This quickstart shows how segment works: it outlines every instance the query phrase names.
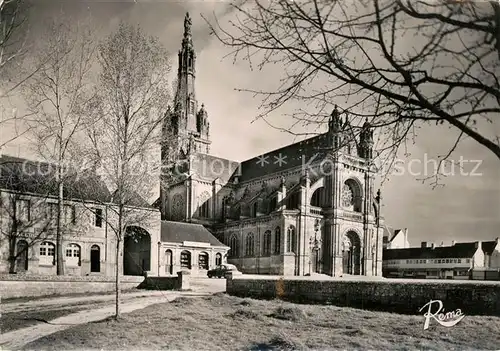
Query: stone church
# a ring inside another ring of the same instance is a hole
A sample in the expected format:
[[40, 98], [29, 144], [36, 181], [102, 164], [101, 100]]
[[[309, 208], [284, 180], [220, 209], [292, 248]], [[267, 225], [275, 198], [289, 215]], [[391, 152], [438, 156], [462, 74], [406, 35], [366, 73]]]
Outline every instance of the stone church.
[[175, 155], [175, 166], [163, 179], [158, 203], [163, 221], [191, 223], [204, 226], [221, 242], [229, 247], [227, 262], [235, 265], [244, 273], [300, 276], [320, 273], [332, 276], [353, 275], [382, 276], [383, 221], [379, 214], [381, 192], [374, 193], [375, 168], [372, 161], [373, 132], [368, 120], [361, 126], [351, 125], [347, 115], [334, 108], [325, 133], [278, 149], [242, 162], [230, 160], [210, 155], [210, 134], [208, 114], [203, 104], [199, 106], [195, 95], [196, 54], [192, 39], [191, 20], [187, 13], [184, 23], [184, 35], [178, 57], [178, 74], [175, 101], [164, 127], [165, 138], [172, 132], [179, 141], [174, 148], [162, 148], [162, 157], [165, 161]]

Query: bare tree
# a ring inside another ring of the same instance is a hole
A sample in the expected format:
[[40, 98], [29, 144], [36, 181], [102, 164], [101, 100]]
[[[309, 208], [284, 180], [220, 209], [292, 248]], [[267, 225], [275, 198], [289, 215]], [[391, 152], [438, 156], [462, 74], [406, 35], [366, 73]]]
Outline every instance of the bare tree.
[[23, 87], [23, 95], [31, 115], [28, 124], [39, 155], [45, 159], [58, 165], [55, 176], [58, 190], [58, 205], [56, 242], [57, 272], [58, 276], [64, 274], [62, 251], [62, 235], [61, 225], [64, 197], [64, 185], [70, 169], [81, 169], [82, 165], [75, 164], [80, 160], [78, 138], [88, 121], [83, 112], [94, 98], [89, 87], [95, 50], [92, 34], [88, 27], [71, 24], [67, 21], [63, 22], [54, 21], [49, 26], [45, 36], [46, 40], [39, 46], [31, 61], [32, 67], [40, 67]]
[[98, 101], [90, 110], [89, 115], [94, 116], [95, 120], [88, 132], [92, 147], [91, 153], [100, 165], [103, 177], [113, 191], [113, 203], [110, 207], [110, 217], [107, 221], [115, 235], [116, 243], [116, 304], [115, 319], [120, 317], [120, 248], [124, 240], [127, 228], [161, 219], [157, 210], [141, 210], [147, 205], [153, 190], [158, 188], [158, 183], [161, 167], [160, 148], [170, 94], [168, 75], [171, 66], [168, 60], [168, 54], [157, 38], [146, 36], [139, 27], [135, 28], [121, 23], [118, 29], [99, 45], [100, 76], [97, 89]]
[[500, 157], [500, 138], [492, 125], [497, 124], [500, 111], [500, 6], [498, 1], [370, 0], [344, 1], [339, 0], [257, 1], [250, 4], [232, 5], [237, 18], [224, 25], [217, 19], [209, 25], [219, 40], [232, 49], [230, 54], [236, 60], [248, 61], [252, 69], [276, 65], [284, 67], [279, 87], [275, 91], [246, 90], [263, 97], [261, 118], [265, 118], [269, 113], [290, 102], [299, 102], [303, 107], [292, 114], [294, 125], [323, 124], [333, 103], [345, 103], [344, 107], [360, 126], [365, 117], [376, 128], [380, 150], [389, 150], [394, 155], [398, 148], [413, 138], [422, 123], [438, 127], [443, 123], [455, 129], [458, 135], [454, 144], [442, 160], [446, 160], [464, 138], [470, 138]]
[[[9, 273], [16, 273], [18, 260], [24, 257], [26, 263], [29, 250], [34, 245], [50, 236], [51, 218], [47, 210], [47, 198], [50, 194], [50, 184], [40, 182], [40, 178], [32, 175], [32, 171], [26, 171], [26, 166], [21, 159], [2, 157], [0, 161], [0, 209], [0, 216], [2, 220], [0, 226], [0, 246], [4, 247], [4, 242], [8, 242], [8, 251]], [[34, 192], [38, 194], [34, 196], [28, 196]]]
[[[0, 247], [8, 247], [9, 273], [16, 273], [18, 268], [25, 269], [16, 265], [22, 258], [23, 264], [27, 265], [30, 248], [43, 241], [55, 239], [54, 234], [58, 210], [57, 201], [58, 188], [53, 175], [58, 167], [50, 164], [7, 156], [2, 156], [0, 162]], [[78, 232], [83, 235], [89, 228], [88, 221], [80, 221], [83, 212], [74, 210], [75, 202], [85, 200], [83, 182], [72, 176], [71, 181], [72, 192], [65, 195], [72, 200], [72, 204], [66, 206], [64, 220], [61, 224], [61, 231], [75, 233], [75, 224], [78, 223]], [[91, 183], [92, 178], [89, 182], [87, 176], [85, 182]]]
[[12, 74], [7, 74], [4, 70], [8, 64], [24, 55], [26, 51], [24, 36], [26, 28], [23, 28], [27, 20], [27, 9], [28, 11], [27, 1], [21, 0], [0, 0], [0, 77], [3, 78], [4, 74], [12, 79]]
[[10, 94], [22, 84], [31, 74], [23, 71], [22, 66], [23, 59], [27, 51], [26, 39], [28, 31], [27, 29], [28, 1], [24, 0], [0, 0], [0, 109], [0, 128], [4, 130], [9, 128], [10, 133], [2, 133], [0, 141], [0, 149], [7, 144], [20, 136], [26, 132], [25, 126], [21, 122], [23, 116], [19, 115], [16, 109], [8, 106], [10, 102], [8, 98]]

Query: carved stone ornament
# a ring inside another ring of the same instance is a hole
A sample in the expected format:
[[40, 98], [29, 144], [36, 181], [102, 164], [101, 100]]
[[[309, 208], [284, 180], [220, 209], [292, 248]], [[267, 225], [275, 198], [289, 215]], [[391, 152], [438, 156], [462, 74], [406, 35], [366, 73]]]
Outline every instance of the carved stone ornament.
[[353, 194], [352, 190], [350, 186], [346, 184], [344, 184], [342, 192], [342, 205], [345, 207], [349, 207], [353, 205]]
[[351, 249], [351, 243], [350, 239], [346, 236], [344, 236], [342, 245], [343, 251], [347, 251]]

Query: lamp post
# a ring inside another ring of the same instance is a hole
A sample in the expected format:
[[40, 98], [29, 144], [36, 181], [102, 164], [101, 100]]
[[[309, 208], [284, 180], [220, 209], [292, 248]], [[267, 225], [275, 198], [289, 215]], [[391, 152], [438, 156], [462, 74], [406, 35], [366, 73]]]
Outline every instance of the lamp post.
[[[319, 273], [319, 253], [321, 242], [322, 242], [320, 237], [318, 240], [317, 234], [321, 226], [321, 221], [317, 218], [314, 225], [315, 236], [314, 234], [314, 240], [312, 237], [310, 240], [311, 254], [314, 253], [315, 259], [315, 273]], [[309, 262], [311, 267], [311, 259]]]

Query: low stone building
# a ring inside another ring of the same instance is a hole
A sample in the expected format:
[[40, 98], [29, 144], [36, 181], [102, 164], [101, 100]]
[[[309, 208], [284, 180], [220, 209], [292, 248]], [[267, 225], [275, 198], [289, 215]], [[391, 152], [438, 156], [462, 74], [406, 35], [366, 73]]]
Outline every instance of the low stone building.
[[436, 246], [423, 241], [420, 247], [393, 249], [385, 249], [383, 252], [383, 276], [388, 277], [421, 278], [428, 279], [470, 279], [474, 271], [478, 270], [480, 271], [489, 270], [498, 272], [500, 269], [500, 249], [499, 238], [493, 241], [464, 242], [458, 243], [452, 242], [451, 246]]
[[223, 244], [212, 235], [203, 225], [197, 224], [167, 221], [162, 221], [161, 226], [161, 243], [158, 243], [159, 247], [159, 257], [163, 257], [161, 261], [161, 266], [165, 268], [159, 270], [160, 275], [168, 275], [175, 274], [182, 270], [190, 270], [192, 275], [206, 276], [207, 270], [214, 268], [218, 265], [226, 262], [227, 254], [229, 247]]
[[[56, 262], [56, 222], [58, 206], [57, 197], [58, 189], [54, 181], [57, 168], [54, 164], [1, 155], [0, 163], [0, 273], [15, 273], [43, 275], [55, 275], [57, 271]], [[100, 178], [94, 172], [84, 172], [74, 176], [68, 176], [65, 182], [61, 231], [64, 272], [67, 275], [98, 275], [113, 276], [116, 271], [116, 236], [112, 228], [117, 228], [116, 206], [113, 202], [113, 196]], [[158, 271], [158, 259], [157, 250], [151, 250], [151, 244], [160, 241], [160, 212], [147, 204], [144, 200], [137, 198], [137, 206], [127, 206], [128, 213], [137, 212], [137, 217], [141, 218], [141, 223], [127, 227], [125, 237], [120, 246], [120, 256], [123, 261], [120, 265], [120, 273], [124, 275], [143, 275], [145, 271], [156, 275]]]

